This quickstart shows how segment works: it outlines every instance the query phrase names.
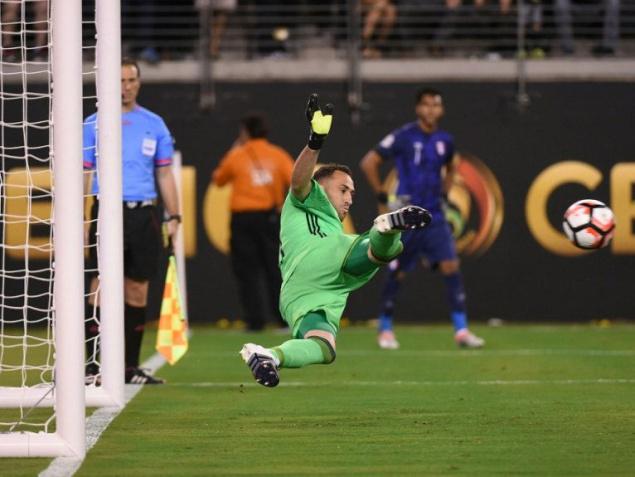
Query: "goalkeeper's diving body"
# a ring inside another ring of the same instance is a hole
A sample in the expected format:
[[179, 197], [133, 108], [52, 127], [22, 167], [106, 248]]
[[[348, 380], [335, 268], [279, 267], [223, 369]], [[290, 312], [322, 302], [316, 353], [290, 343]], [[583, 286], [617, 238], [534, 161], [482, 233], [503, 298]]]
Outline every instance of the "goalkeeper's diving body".
[[284, 203], [281, 216], [280, 247], [280, 266], [283, 280], [280, 299], [281, 314], [292, 330], [292, 338], [276, 347], [267, 348], [251, 343], [245, 344], [240, 353], [258, 383], [272, 388], [279, 383], [279, 369], [301, 367], [312, 364], [330, 364], [336, 359], [336, 340], [340, 319], [350, 293], [368, 282], [375, 274], [380, 266], [391, 262], [403, 249], [400, 231], [424, 228], [432, 218], [428, 210], [415, 206], [409, 206], [377, 217], [372, 228], [361, 235], [345, 234], [342, 223], [352, 203], [355, 190], [351, 172], [347, 165], [325, 164], [314, 173], [321, 147], [330, 130], [333, 117], [333, 107], [330, 103], [320, 108], [317, 94], [312, 94], [307, 104], [306, 115], [310, 125], [309, 143], [300, 153], [294, 165], [290, 190]]

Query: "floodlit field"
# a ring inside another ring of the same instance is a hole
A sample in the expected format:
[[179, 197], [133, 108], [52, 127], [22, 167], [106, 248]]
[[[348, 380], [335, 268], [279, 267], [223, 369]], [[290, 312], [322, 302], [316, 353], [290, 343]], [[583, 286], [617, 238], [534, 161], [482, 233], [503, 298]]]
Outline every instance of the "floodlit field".
[[[342, 331], [338, 344], [338, 356], [334, 365], [282, 371], [280, 387], [271, 389], [256, 385], [237, 353], [242, 343], [254, 340], [265, 345], [275, 345], [286, 337], [272, 333], [258, 335], [196, 327], [189, 352], [179, 365], [156, 373], [170, 380], [168, 385], [144, 389], [105, 432], [76, 475], [89, 476], [327, 475], [331, 476], [418, 475], [634, 475], [635, 451], [635, 325], [619, 325], [607, 327], [590, 326], [507, 326], [495, 328], [475, 327], [475, 331], [489, 342], [483, 351], [459, 351], [452, 344], [449, 327], [399, 327], [402, 350], [381, 352], [375, 345], [373, 330], [356, 326]], [[48, 465], [48, 459], [2, 459], [2, 476], [35, 475]]]

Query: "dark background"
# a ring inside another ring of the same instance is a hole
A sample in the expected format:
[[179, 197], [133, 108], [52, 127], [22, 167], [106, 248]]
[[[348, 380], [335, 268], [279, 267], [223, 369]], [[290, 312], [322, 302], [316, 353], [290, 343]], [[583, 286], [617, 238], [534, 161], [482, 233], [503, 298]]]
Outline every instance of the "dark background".
[[[443, 90], [447, 112], [441, 126], [454, 134], [459, 149], [479, 157], [496, 176], [504, 195], [504, 222], [497, 240], [484, 255], [462, 257], [470, 317], [479, 321], [495, 316], [512, 321], [580, 321], [603, 318], [635, 318], [633, 303], [635, 256], [612, 254], [610, 248], [579, 257], [560, 257], [542, 248], [529, 232], [524, 210], [527, 191], [538, 174], [551, 164], [572, 159], [589, 163], [601, 171], [605, 179], [593, 193], [573, 184], [561, 187], [552, 197], [547, 209], [552, 222], [558, 229], [563, 211], [573, 201], [590, 197], [608, 202], [610, 197], [609, 173], [614, 163], [635, 161], [634, 110], [635, 90], [630, 83], [543, 83], [529, 85], [533, 103], [522, 113], [515, 105], [513, 83], [445, 83], [428, 85]], [[218, 106], [211, 112], [199, 112], [197, 84], [143, 84], [139, 103], [162, 116], [173, 133], [184, 163], [197, 169], [197, 254], [187, 260], [188, 301], [191, 321], [211, 322], [223, 317], [237, 319], [241, 312], [228, 258], [213, 248], [205, 234], [201, 215], [203, 198], [211, 172], [236, 137], [238, 119], [250, 110], [267, 112], [271, 127], [270, 139], [295, 156], [305, 143], [308, 132], [303, 110], [308, 93], [315, 92], [336, 105], [334, 127], [320, 159], [348, 164], [354, 171], [358, 193], [351, 213], [358, 231], [368, 228], [376, 214], [375, 203], [357, 165], [362, 156], [391, 130], [413, 119], [414, 93], [419, 84], [366, 84], [363, 95], [368, 107], [359, 126], [352, 125], [346, 105], [346, 92], [343, 83], [277, 83], [263, 84], [217, 84]], [[409, 275], [396, 310], [397, 321], [447, 322], [445, 291], [441, 279], [430, 271], [418, 270]], [[381, 272], [369, 285], [351, 295], [345, 316], [355, 320], [373, 318], [377, 313], [383, 276]], [[158, 277], [153, 287], [149, 319], [157, 318], [163, 277]], [[16, 294], [8, 282], [4, 286], [5, 294]], [[93, 112], [87, 103], [85, 116]]]
[[[454, 134], [459, 149], [474, 154], [487, 164], [499, 181], [504, 195], [504, 222], [497, 240], [483, 256], [462, 257], [470, 316], [476, 320], [499, 317], [509, 320], [584, 320], [600, 318], [635, 318], [633, 302], [635, 257], [611, 254], [610, 248], [580, 257], [561, 257], [543, 249], [528, 231], [524, 210], [527, 191], [537, 175], [552, 163], [573, 159], [591, 164], [603, 172], [604, 180], [596, 191], [590, 192], [577, 185], [564, 186], [554, 194], [548, 208], [553, 224], [558, 228], [563, 210], [573, 201], [591, 196], [608, 203], [610, 196], [608, 175], [614, 163], [634, 161], [635, 139], [633, 135], [635, 92], [630, 83], [546, 83], [531, 85], [532, 103], [528, 110], [520, 113], [514, 102], [514, 85], [503, 83], [448, 83], [427, 85], [443, 90], [447, 112], [442, 126]], [[197, 168], [197, 198], [200, 205], [212, 170], [237, 135], [237, 120], [248, 110], [266, 111], [271, 121], [271, 140], [286, 148], [294, 157], [304, 145], [307, 133], [303, 112], [307, 95], [314, 91], [336, 105], [335, 122], [321, 157], [322, 161], [336, 161], [350, 165], [354, 170], [358, 192], [352, 213], [357, 231], [369, 227], [376, 213], [374, 201], [357, 165], [364, 153], [394, 128], [413, 119], [414, 93], [418, 84], [366, 84], [363, 96], [368, 105], [360, 126], [353, 126], [346, 105], [346, 90], [341, 83], [319, 83], [217, 84], [218, 106], [212, 113], [197, 113], [198, 89], [193, 85], [144, 84], [139, 102], [164, 117], [187, 164]], [[205, 236], [199, 206], [197, 255], [188, 260], [188, 298], [192, 321], [211, 321], [221, 317], [238, 318], [240, 311], [228, 258], [216, 251]], [[426, 322], [447, 320], [445, 292], [441, 279], [429, 271], [419, 270], [409, 275], [396, 311], [396, 320]], [[364, 319], [376, 316], [383, 277], [381, 273], [368, 286], [351, 295], [345, 315], [353, 319]]]

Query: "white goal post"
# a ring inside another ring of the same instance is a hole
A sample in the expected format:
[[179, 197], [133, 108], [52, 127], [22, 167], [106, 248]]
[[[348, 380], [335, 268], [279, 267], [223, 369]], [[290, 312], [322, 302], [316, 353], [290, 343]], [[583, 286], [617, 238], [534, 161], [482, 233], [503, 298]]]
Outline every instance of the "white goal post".
[[[10, 371], [22, 376], [22, 383], [0, 386], [0, 408], [20, 408], [20, 418], [14, 422], [5, 420], [0, 410], [0, 456], [70, 456], [83, 458], [85, 451], [85, 406], [124, 406], [123, 276], [121, 176], [120, 3], [95, 0], [97, 41], [95, 77], [99, 112], [98, 125], [98, 173], [100, 181], [99, 245], [98, 249], [100, 288], [102, 314], [100, 325], [101, 355], [101, 386], [84, 386], [84, 176], [82, 164], [83, 80], [82, 0], [50, 0], [50, 20], [47, 24], [48, 58], [31, 60], [31, 48], [26, 41], [34, 31], [24, 12], [35, 2], [27, 0], [12, 0], [20, 5], [17, 29], [19, 59], [10, 64], [0, 57], [0, 102], [21, 99], [26, 105], [33, 98], [49, 101], [49, 117], [34, 126], [49, 131], [49, 145], [33, 147], [29, 142], [30, 120], [28, 106], [24, 107], [20, 121], [7, 121], [2, 103], [0, 122], [2, 129], [0, 184], [0, 201], [3, 239], [10, 225], [21, 222], [26, 232], [23, 254], [24, 304], [21, 311], [15, 306], [11, 312], [23, 314], [23, 324], [5, 318], [3, 297], [0, 304], [0, 384], [3, 371]], [[11, 203], [6, 191], [19, 188], [7, 185], [11, 174], [5, 170], [5, 155], [17, 163], [22, 157], [11, 147], [5, 147], [4, 128], [22, 127], [23, 144], [18, 148], [24, 156], [24, 196], [18, 196], [29, 203], [27, 210], [18, 219], [7, 213]], [[48, 308], [37, 308], [40, 332], [28, 335], [32, 319], [28, 316], [33, 307], [27, 303], [29, 280], [39, 279], [39, 271], [54, 278], [48, 293]], [[16, 342], [10, 326], [24, 329], [23, 349], [18, 353], [22, 362], [6, 364], [2, 361]], [[34, 248], [49, 255], [50, 265], [31, 272], [29, 258]], [[48, 242], [34, 246], [30, 233], [34, 225], [44, 225], [52, 230]], [[3, 240], [1, 258], [2, 293], [5, 281], [16, 277], [4, 269], [11, 246]], [[31, 349], [43, 349], [47, 353], [42, 364], [29, 365], [27, 354]], [[32, 78], [48, 81], [48, 96], [31, 93]], [[46, 211], [39, 215], [35, 211], [40, 198], [49, 199], [53, 205], [52, 214]], [[4, 91], [5, 75], [22, 86], [20, 94]], [[53, 406], [52, 414], [41, 417], [42, 423], [29, 422], [38, 409]], [[48, 151], [48, 157], [37, 157], [37, 151]], [[37, 164], [45, 167], [29, 168], [34, 156]], [[34, 374], [39, 374], [36, 385], [29, 378]]]
[[95, 0], [96, 14], [96, 81], [98, 116], [97, 120], [98, 170], [100, 189], [98, 226], [99, 234], [98, 256], [101, 317], [100, 324], [101, 358], [101, 386], [87, 386], [87, 406], [113, 406], [122, 407], [124, 403], [124, 344], [123, 249], [122, 194], [121, 69], [120, 1]]

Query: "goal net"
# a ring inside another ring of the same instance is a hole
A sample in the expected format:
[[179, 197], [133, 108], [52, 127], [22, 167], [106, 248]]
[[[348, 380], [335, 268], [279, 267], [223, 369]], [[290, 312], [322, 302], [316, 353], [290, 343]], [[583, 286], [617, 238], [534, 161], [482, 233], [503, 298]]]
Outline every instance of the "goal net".
[[[112, 143], [120, 150], [120, 113], [111, 105], [119, 103], [119, 6], [114, 2], [97, 2], [98, 12], [88, 10], [82, 26], [82, 0], [1, 0], [0, 5], [0, 34], [2, 41], [0, 64], [0, 258], [0, 455], [31, 456], [84, 455], [84, 406], [121, 405], [123, 401], [123, 324], [104, 324], [104, 317], [91, 317], [92, 323], [107, 335], [84, 342], [84, 305], [90, 295], [116, 289], [119, 284], [101, 279], [101, 291], [84, 288], [84, 260], [89, 248], [101, 247], [101, 243], [84, 244], [84, 197], [84, 174], [82, 170], [82, 117], [96, 111], [97, 92], [104, 91], [112, 98], [99, 104], [111, 114], [99, 118], [98, 129], [115, 131]], [[97, 64], [96, 30], [114, 52], [102, 54]], [[99, 380], [85, 387], [85, 365], [97, 366]], [[108, 165], [103, 173], [112, 182], [118, 179]], [[104, 66], [104, 87], [97, 76], [98, 66]], [[87, 270], [87, 282], [102, 269]], [[114, 307], [122, 304], [114, 291]], [[112, 241], [112, 234], [105, 237], [106, 246]], [[94, 20], [105, 25], [101, 30]]]
[[[49, 10], [46, 2], [7, 1], [0, 4], [1, 11], [2, 55], [0, 66], [0, 229], [2, 236], [0, 247], [0, 382], [3, 387], [0, 399], [4, 406], [19, 404], [17, 408], [0, 413], [0, 431], [4, 433], [22, 431], [51, 432], [54, 421], [53, 408], [35, 409], [39, 405], [50, 404], [53, 398], [54, 345], [53, 336], [53, 230], [51, 218], [53, 205], [50, 140], [52, 116], [50, 47]], [[17, 396], [22, 396], [21, 403], [14, 402]]]

